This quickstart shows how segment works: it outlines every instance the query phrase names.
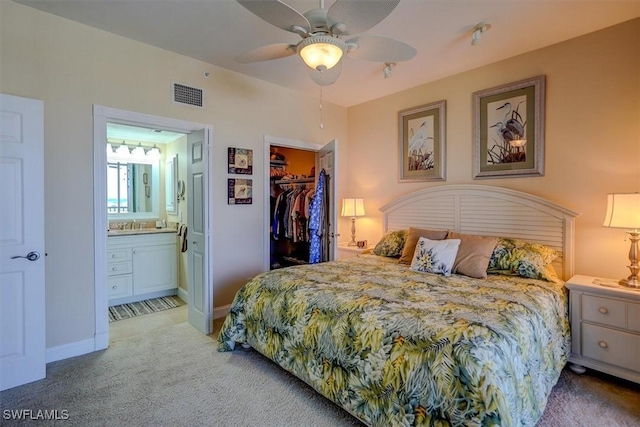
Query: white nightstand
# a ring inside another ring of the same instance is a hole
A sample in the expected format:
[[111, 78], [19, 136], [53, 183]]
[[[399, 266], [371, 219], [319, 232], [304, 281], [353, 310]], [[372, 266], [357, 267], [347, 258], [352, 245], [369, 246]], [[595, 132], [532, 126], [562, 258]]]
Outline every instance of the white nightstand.
[[353, 257], [357, 256], [361, 254], [367, 250], [373, 249], [373, 246], [370, 245], [365, 248], [360, 248], [356, 246], [350, 246], [346, 243], [339, 243], [337, 253], [337, 259], [344, 259]]
[[570, 315], [572, 339], [571, 354], [569, 358], [570, 367], [574, 372], [583, 373], [586, 367], [640, 383], [640, 291], [618, 285], [616, 280], [577, 275], [565, 283], [570, 292]]

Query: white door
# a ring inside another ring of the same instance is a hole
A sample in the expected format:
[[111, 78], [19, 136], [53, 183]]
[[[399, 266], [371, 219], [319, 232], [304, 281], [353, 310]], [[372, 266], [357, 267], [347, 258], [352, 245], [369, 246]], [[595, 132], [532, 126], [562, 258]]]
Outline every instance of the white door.
[[209, 138], [205, 138], [205, 132], [211, 132], [207, 129], [190, 133], [187, 138], [187, 148], [188, 154], [187, 165], [188, 179], [187, 183], [188, 205], [187, 240], [188, 262], [188, 319], [190, 324], [206, 335], [211, 332], [212, 312], [212, 300], [210, 296], [209, 275], [209, 218], [207, 201], [209, 192], [208, 179], [208, 146]]
[[337, 147], [337, 139], [334, 139], [319, 150], [318, 157], [319, 169], [324, 169], [329, 178], [328, 184], [325, 191], [328, 191], [329, 206], [329, 260], [334, 260], [337, 253], [337, 243], [338, 237], [336, 223], [337, 214], [336, 191], [336, 186], [337, 178], [336, 173], [337, 169], [337, 159], [336, 155]]
[[0, 391], [37, 380], [45, 377], [45, 292], [44, 225], [43, 101], [0, 94], [0, 199], [0, 288]]

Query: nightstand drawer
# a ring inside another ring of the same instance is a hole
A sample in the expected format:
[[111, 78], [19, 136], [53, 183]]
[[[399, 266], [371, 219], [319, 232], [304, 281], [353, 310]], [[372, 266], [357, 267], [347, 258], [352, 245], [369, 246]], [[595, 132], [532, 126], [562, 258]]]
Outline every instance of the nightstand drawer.
[[107, 276], [112, 276], [125, 274], [132, 273], [132, 261], [125, 261], [123, 262], [108, 263], [107, 268]]
[[623, 301], [589, 295], [582, 295], [582, 319], [586, 321], [608, 325], [624, 329], [627, 327], [626, 316], [626, 303]]
[[583, 356], [592, 359], [635, 371], [640, 370], [640, 336], [583, 323], [582, 326], [582, 334]]

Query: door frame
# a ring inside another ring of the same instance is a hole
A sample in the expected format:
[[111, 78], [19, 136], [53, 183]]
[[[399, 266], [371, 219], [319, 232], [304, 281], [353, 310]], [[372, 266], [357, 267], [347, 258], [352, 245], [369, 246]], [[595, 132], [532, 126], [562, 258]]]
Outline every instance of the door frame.
[[325, 144], [318, 144], [278, 137], [266, 134], [264, 136], [264, 169], [265, 173], [264, 198], [264, 212], [263, 217], [264, 221], [263, 228], [264, 232], [263, 247], [263, 267], [264, 271], [269, 271], [271, 267], [270, 262], [270, 240], [269, 225], [271, 221], [270, 216], [270, 164], [270, 146], [273, 145], [315, 152], [317, 154]]
[[[107, 237], [108, 223], [107, 212], [106, 154], [107, 122], [125, 124], [134, 126], [149, 127], [188, 134], [194, 131], [204, 130], [204, 134], [206, 146], [210, 148], [213, 132], [213, 126], [211, 125], [158, 116], [119, 109], [93, 104], [94, 176], [94, 276], [95, 298], [95, 350], [108, 349], [109, 343], [108, 302], [107, 285]], [[209, 217], [207, 221], [209, 228], [207, 247], [212, 249], [211, 238], [212, 234], [210, 228], [212, 223], [211, 218], [212, 210], [209, 208]], [[203, 154], [207, 165], [210, 165], [210, 149], [206, 149]], [[213, 296], [213, 283], [209, 279], [207, 295]], [[210, 206], [211, 195], [209, 190], [205, 197], [206, 206]], [[209, 182], [211, 169], [207, 166], [205, 179]], [[211, 264], [206, 276], [212, 277]], [[212, 300], [204, 306], [213, 307]]]

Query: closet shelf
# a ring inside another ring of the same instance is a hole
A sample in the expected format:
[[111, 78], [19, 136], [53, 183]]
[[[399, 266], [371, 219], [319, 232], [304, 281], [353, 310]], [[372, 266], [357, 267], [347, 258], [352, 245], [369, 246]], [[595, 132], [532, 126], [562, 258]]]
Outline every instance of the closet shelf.
[[315, 178], [311, 177], [312, 178], [308, 178], [288, 179], [283, 179], [277, 180], [276, 179], [275, 184], [283, 184], [304, 183], [311, 183], [315, 182]]
[[287, 165], [287, 162], [285, 160], [281, 160], [273, 159], [274, 160], [270, 160], [270, 164], [273, 165]]

